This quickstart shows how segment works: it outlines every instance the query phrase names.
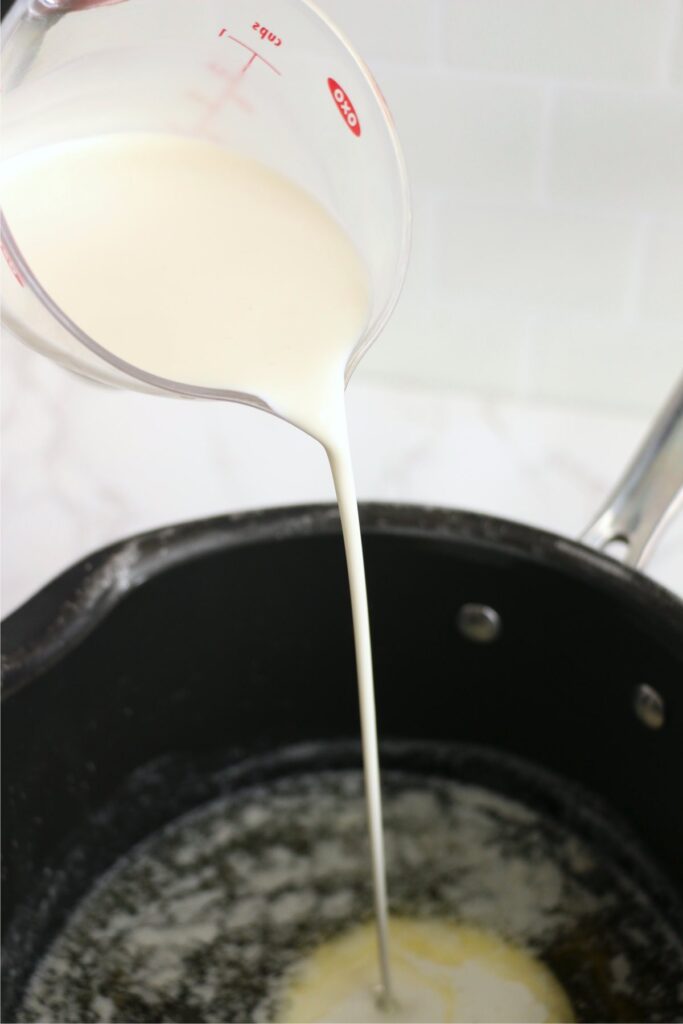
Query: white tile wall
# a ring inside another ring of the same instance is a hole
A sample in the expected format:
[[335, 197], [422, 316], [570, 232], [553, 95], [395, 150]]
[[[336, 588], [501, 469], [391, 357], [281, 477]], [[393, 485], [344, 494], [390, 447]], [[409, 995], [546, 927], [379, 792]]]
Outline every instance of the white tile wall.
[[435, 42], [439, 16], [439, 0], [317, 0], [318, 4], [347, 34], [352, 42], [366, 58], [370, 55], [372, 59], [385, 58], [395, 62], [430, 64], [434, 60]]
[[565, 317], [545, 314], [535, 319], [529, 326], [527, 365], [528, 371], [527, 387], [530, 394], [540, 394], [547, 398], [570, 402], [576, 398], [577, 375], [580, 374], [581, 397], [587, 402], [599, 406], [609, 401], [610, 407], [626, 410], [638, 407], [644, 400], [644, 396], [652, 396], [652, 409], [666, 396], [668, 370], [675, 370], [673, 353], [679, 353], [678, 364], [683, 367], [683, 356], [680, 327], [643, 321], [636, 326], [615, 326], [611, 321], [574, 315]]
[[628, 276], [631, 250], [634, 244], [634, 226], [628, 219], [538, 208], [532, 205], [515, 209], [487, 205], [479, 207], [457, 205], [442, 199], [439, 218], [440, 284], [459, 302], [485, 307], [494, 298], [496, 311], [561, 310], [571, 309], [594, 314], [619, 315]]
[[669, 0], [444, 0], [443, 9], [444, 42], [449, 60], [458, 67], [507, 74], [533, 75], [546, 77], [587, 79], [594, 82], [648, 83], [656, 77]]
[[583, 88], [560, 90], [553, 119], [549, 184], [551, 198], [556, 201], [605, 207], [617, 206], [634, 211], [655, 212], [664, 217], [683, 212], [683, 93], [656, 91], [648, 93], [626, 91], [616, 93]]
[[504, 90], [495, 82], [464, 80], [438, 67], [418, 68], [389, 66], [376, 62], [375, 71], [398, 124], [412, 179], [418, 191], [425, 185], [484, 198], [510, 197], [514, 199], [532, 196], [540, 153], [543, 116], [543, 97], [539, 90], [524, 83], [510, 83]]
[[395, 115], [410, 171], [415, 205], [413, 263], [395, 316], [359, 372], [432, 385], [646, 411], [654, 409], [683, 365], [683, 0], [318, 0], [347, 33], [373, 69]]
[[642, 315], [655, 319], [664, 319], [679, 325], [683, 322], [683, 254], [681, 250], [681, 240], [683, 236], [683, 217], [655, 221], [646, 225], [643, 243], [643, 267], [641, 301]]

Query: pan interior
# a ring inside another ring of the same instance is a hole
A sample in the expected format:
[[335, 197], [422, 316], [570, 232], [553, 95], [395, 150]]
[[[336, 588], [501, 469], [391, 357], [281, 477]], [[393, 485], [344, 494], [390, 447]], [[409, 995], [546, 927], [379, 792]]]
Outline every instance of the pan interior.
[[[18, 1021], [276, 1021], [282, 991], [292, 969], [312, 948], [372, 916], [362, 776], [354, 744], [328, 744], [287, 749], [251, 764], [249, 772], [224, 771], [218, 796], [169, 822], [116, 862], [77, 906], [28, 983]], [[386, 842], [391, 910], [398, 915], [460, 922], [491, 930], [532, 952], [552, 970], [570, 997], [577, 1020], [670, 1021], [683, 1017], [683, 937], [673, 895], [621, 824], [584, 792], [516, 759], [486, 750], [424, 743], [391, 743], [383, 749]]]

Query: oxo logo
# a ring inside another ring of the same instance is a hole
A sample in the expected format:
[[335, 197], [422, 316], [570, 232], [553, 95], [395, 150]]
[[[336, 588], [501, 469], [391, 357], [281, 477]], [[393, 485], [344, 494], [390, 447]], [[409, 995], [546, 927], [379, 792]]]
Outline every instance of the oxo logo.
[[333, 78], [328, 78], [327, 83], [333, 99], [342, 117], [351, 131], [356, 136], [360, 136], [361, 132], [360, 124], [354, 107], [343, 88]]

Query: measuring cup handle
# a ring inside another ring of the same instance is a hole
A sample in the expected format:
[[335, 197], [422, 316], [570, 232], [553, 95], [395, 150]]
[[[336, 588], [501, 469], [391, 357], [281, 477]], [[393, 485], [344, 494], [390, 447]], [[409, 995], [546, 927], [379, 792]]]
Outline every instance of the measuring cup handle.
[[676, 499], [683, 496], [683, 376], [621, 478], [600, 510], [579, 539], [587, 545], [602, 550], [615, 541], [626, 545], [625, 554], [620, 559], [624, 564], [637, 567], [644, 561], [660, 529], [677, 504]]

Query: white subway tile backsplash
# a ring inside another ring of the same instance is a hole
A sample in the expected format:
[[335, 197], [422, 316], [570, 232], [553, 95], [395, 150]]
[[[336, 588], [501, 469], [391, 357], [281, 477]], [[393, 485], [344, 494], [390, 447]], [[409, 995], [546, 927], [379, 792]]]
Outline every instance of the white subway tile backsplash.
[[669, 0], [443, 0], [443, 30], [445, 51], [449, 60], [459, 68], [499, 73], [582, 79], [590, 81], [614, 81], [639, 84], [654, 81], [657, 73]]
[[406, 285], [394, 317], [357, 372], [436, 387], [454, 386], [482, 393], [530, 395], [542, 399], [617, 405], [651, 411], [660, 400], [667, 380], [683, 359], [683, 0], [318, 0], [367, 59], [394, 113], [409, 168], [414, 204], [413, 252]]
[[448, 371], [442, 371], [442, 378], [449, 384], [483, 393], [504, 394], [517, 387], [524, 378], [526, 359], [524, 347], [525, 329], [525, 318], [522, 314], [502, 313], [483, 303], [476, 309], [468, 303], [460, 304], [443, 293], [435, 306], [435, 334], [439, 341], [437, 356], [441, 358], [441, 367], [448, 367]]
[[495, 83], [463, 81], [447, 73], [432, 69], [413, 70], [384, 67], [380, 77], [382, 88], [396, 121], [413, 181], [458, 193], [491, 197], [527, 197], [533, 192], [540, 150], [540, 137], [544, 99], [542, 91], [533, 86], [513, 84], [501, 90]]
[[470, 308], [462, 309], [453, 301], [420, 297], [407, 292], [400, 311], [387, 327], [381, 339], [365, 358], [358, 372], [390, 380], [440, 388], [454, 387], [484, 394], [509, 394], [522, 374], [521, 365], [524, 360], [525, 318], [521, 316], [499, 316], [483, 307], [477, 310]]
[[683, 217], [652, 222], [648, 227], [644, 247], [640, 305], [642, 315], [647, 318], [677, 322], [679, 338], [678, 353], [683, 367]]
[[595, 320], [578, 317], [539, 316], [529, 327], [529, 357], [530, 375], [527, 392], [533, 397], [548, 400], [572, 401], [579, 397], [586, 403], [602, 403], [607, 396], [611, 405], [625, 409], [638, 409], [649, 413], [663, 402], [680, 373], [683, 354], [680, 331], [673, 327], [644, 322], [636, 326], [626, 327], [617, 320]]
[[604, 207], [618, 206], [640, 212], [683, 212], [683, 95], [635, 93], [631, 95], [579, 89], [567, 89], [560, 92], [556, 106], [549, 181], [551, 199]]
[[622, 309], [636, 231], [630, 220], [534, 208], [520, 209], [463, 206], [444, 200], [438, 219], [441, 285], [458, 302], [474, 302], [491, 310], [504, 311], [567, 310], [602, 315], [618, 315]]
[[371, 66], [378, 57], [397, 62], [414, 62], [423, 63], [434, 58], [435, 52], [435, 37], [438, 0], [354, 0], [319, 0], [319, 5], [358, 48], [361, 55]]

